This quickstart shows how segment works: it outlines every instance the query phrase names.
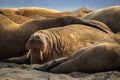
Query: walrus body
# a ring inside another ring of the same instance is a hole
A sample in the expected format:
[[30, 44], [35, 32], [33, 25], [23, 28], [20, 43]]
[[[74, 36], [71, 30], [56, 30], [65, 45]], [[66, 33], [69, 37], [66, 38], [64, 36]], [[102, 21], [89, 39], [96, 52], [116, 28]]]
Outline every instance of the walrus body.
[[[22, 24], [28, 21], [36, 19], [42, 20], [47, 18], [41, 16], [35, 15], [31, 17], [28, 17], [15, 14], [9, 13], [5, 10], [3, 9], [2, 11], [0, 8], [0, 13], [12, 20], [14, 22], [18, 24]], [[4, 11], [3, 12], [3, 10], [4, 10]]]
[[77, 19], [79, 18], [69, 16], [57, 18], [52, 19], [40, 20], [33, 20], [25, 23], [21, 25], [20, 24], [16, 24], [16, 23], [12, 21], [8, 18], [5, 16], [1, 14], [0, 15], [0, 20], [1, 18], [0, 25], [0, 41], [1, 39], [0, 44], [0, 60], [2, 59], [18, 56], [20, 56], [26, 53], [25, 47], [26, 43], [28, 40], [31, 34], [32, 34], [36, 31], [41, 29], [45, 29], [55, 27], [63, 26], [73, 24], [80, 24], [84, 23], [82, 24], [94, 25], [94, 27], [98, 27], [98, 28], [101, 26], [97, 26], [95, 25], [80, 19]]
[[120, 33], [119, 36], [115, 38], [116, 37], [100, 41], [88, 47], [80, 49], [81, 50], [77, 51], [72, 55], [71, 56], [58, 59], [53, 60], [40, 66], [39, 68], [34, 68], [38, 70], [53, 72], [56, 73], [67, 73], [75, 71], [85, 72], [89, 73], [100, 72], [112, 70], [120, 70], [120, 42], [119, 44], [120, 40]]
[[120, 26], [119, 28], [120, 24], [120, 6], [114, 6], [106, 8], [98, 10], [97, 10], [88, 14], [82, 17], [85, 19], [93, 20], [97, 20], [102, 22], [108, 26], [112, 31], [116, 33], [120, 31]]
[[12, 20], [14, 22], [18, 24], [22, 24], [28, 21], [32, 20], [34, 19], [30, 18], [18, 15], [6, 13], [7, 14], [2, 14]]
[[30, 63], [33, 64], [41, 64], [50, 61], [50, 60], [62, 57], [71, 55], [74, 52], [80, 49], [81, 48], [88, 46], [92, 44], [97, 41], [102, 40], [100, 39], [105, 39], [109, 38], [109, 34], [113, 35], [112, 34], [109, 30], [108, 33], [104, 32], [100, 30], [86, 25], [81, 24], [75, 25], [69, 25], [64, 27], [54, 28], [44, 30], [40, 30], [34, 33], [31, 37], [27, 43], [27, 47], [29, 50], [29, 52], [25, 55], [21, 57], [10, 58], [9, 61], [12, 62], [21, 63], [25, 63], [29, 56], [30, 58]]
[[[77, 25], [70, 25], [63, 27], [44, 30], [41, 30], [36, 32], [32, 35], [30, 39], [27, 43], [27, 48], [31, 50], [30, 56], [31, 60], [31, 64], [40, 63], [40, 64], [43, 63], [50, 61], [50, 60], [62, 57], [71, 55], [71, 54], [79, 49], [90, 45], [102, 39], [109, 38], [108, 34], [106, 34], [106, 33], [99, 30], [85, 25], [80, 25], [81, 24]], [[95, 33], [97, 34], [94, 34]]]
[[2, 11], [6, 13], [18, 15], [31, 18], [35, 19], [48, 18], [53, 18], [65, 16], [68, 16], [72, 13], [68, 11], [64, 12], [61, 12], [56, 10], [44, 8], [28, 7], [30, 8], [0, 8], [0, 11]]

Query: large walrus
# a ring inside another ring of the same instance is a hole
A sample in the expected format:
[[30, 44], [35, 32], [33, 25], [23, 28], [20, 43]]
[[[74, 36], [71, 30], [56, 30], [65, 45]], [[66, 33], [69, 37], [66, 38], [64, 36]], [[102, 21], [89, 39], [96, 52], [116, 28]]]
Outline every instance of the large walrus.
[[89, 20], [93, 19], [91, 20], [97, 20], [102, 22], [108, 26], [114, 33], [115, 31], [115, 33], [120, 31], [120, 6], [114, 6], [106, 8], [105, 8], [98, 10], [95, 11], [87, 14], [88, 15], [83, 16], [84, 19], [91, 19]]
[[100, 41], [88, 47], [80, 49], [81, 50], [77, 51], [72, 55], [68, 57], [65, 57], [53, 60], [38, 67], [39, 68], [34, 68], [38, 70], [53, 72], [56, 73], [67, 73], [75, 71], [85, 72], [89, 73], [100, 72], [112, 70], [120, 70], [120, 33], [116, 34], [114, 37], [104, 40]]
[[62, 27], [53, 28], [44, 30], [40, 30], [31, 35], [31, 36], [28, 42], [27, 41], [27, 46], [26, 46], [29, 51], [28, 53], [21, 57], [17, 57], [8, 59], [9, 62], [24, 63], [28, 61], [30, 56], [30, 63], [33, 64], [41, 64], [50, 61], [50, 60], [62, 57], [71, 55], [74, 52], [80, 49], [81, 48], [88, 46], [102, 39], [108, 39], [110, 34], [111, 35], [113, 34], [109, 31], [102, 31], [98, 29], [91, 26], [91, 27], [87, 25], [83, 24], [77, 24], [75, 25], [69, 25]]
[[64, 27], [65, 25], [76, 24], [81, 24], [92, 25], [90, 26], [98, 28], [104, 31], [100, 26], [94, 24], [84, 20], [69, 16], [56, 18], [52, 19], [38, 20], [33, 20], [25, 23], [21, 25], [19, 24], [17, 24], [5, 16], [1, 14], [0, 15], [0, 21], [1, 19], [0, 24], [0, 60], [2, 59], [18, 56], [20, 56], [26, 53], [25, 47], [26, 43], [28, 40], [31, 34], [32, 34], [36, 31], [41, 29], [45, 29], [49, 28], [62, 26]]

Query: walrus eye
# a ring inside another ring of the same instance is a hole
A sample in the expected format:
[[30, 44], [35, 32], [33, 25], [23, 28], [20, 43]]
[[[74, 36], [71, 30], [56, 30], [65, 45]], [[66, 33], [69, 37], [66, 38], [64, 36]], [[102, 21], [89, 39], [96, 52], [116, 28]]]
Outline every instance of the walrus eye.
[[43, 53], [44, 52], [40, 51], [40, 59], [43, 60]]

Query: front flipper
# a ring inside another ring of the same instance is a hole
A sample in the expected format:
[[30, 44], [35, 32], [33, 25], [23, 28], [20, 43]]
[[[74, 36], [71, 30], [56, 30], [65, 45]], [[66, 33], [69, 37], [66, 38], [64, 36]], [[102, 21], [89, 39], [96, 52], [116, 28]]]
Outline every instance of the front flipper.
[[39, 70], [42, 71], [48, 71], [52, 68], [57, 66], [66, 61], [70, 58], [67, 57], [63, 57], [61, 58], [52, 60], [39, 66], [40, 67], [34, 67], [33, 69]]
[[29, 64], [30, 62], [30, 57], [27, 57], [28, 54], [26, 54], [20, 57], [15, 57], [2, 60], [4, 62], [8, 62], [20, 64], [25, 64], [23, 63]]

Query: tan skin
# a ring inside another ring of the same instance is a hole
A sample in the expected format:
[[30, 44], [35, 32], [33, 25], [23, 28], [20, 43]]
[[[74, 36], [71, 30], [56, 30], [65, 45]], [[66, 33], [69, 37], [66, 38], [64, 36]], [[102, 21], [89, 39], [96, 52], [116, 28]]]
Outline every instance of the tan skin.
[[[120, 38], [112, 37], [111, 39], [103, 40], [96, 43], [88, 47], [81, 49], [78, 51], [77, 51], [72, 55], [71, 56], [62, 58], [56, 59], [44, 64], [37, 68], [33, 68], [35, 69], [43, 71], [46, 71], [56, 73], [69, 73], [75, 71], [90, 73], [100, 72], [114, 70], [120, 70], [120, 43], [118, 42], [120, 39]], [[72, 67], [69, 67], [70, 66]]]
[[100, 28], [100, 26], [96, 26], [95, 24], [92, 24], [87, 21], [79, 19], [75, 17], [69, 16], [56, 18], [52, 19], [38, 20], [33, 20], [20, 25], [21, 24], [18, 24], [14, 22], [2, 14], [0, 14], [1, 21], [0, 22], [0, 41], [1, 39], [0, 44], [0, 60], [12, 57], [17, 57], [22, 55], [26, 53], [27, 51], [25, 50], [25, 46], [31, 34], [32, 34], [36, 31], [38, 30], [51, 28], [56, 27], [60, 27], [58, 26], [64, 27], [65, 25], [76, 24], [80, 24], [93, 25], [92, 28], [93, 26], [102, 30], [105, 31], [104, 29]]
[[[95, 28], [93, 28], [89, 26], [78, 24], [75, 25], [70, 25], [63, 27], [53, 28], [44, 30], [40, 30], [31, 35], [31, 36], [28, 42], [27, 43], [27, 48], [29, 51], [28, 53], [23, 56], [19, 57], [11, 58], [8, 60], [11, 62], [20, 63], [24, 63], [29, 59], [31, 64], [41, 64], [50, 61], [50, 60], [62, 57], [71, 55], [74, 52], [80, 49], [81, 48], [88, 46], [92, 44], [97, 41], [101, 40], [102, 39], [106, 39], [110, 37], [108, 36], [114, 34], [108, 30], [107, 33]], [[95, 33], [97, 34], [94, 34]]]

